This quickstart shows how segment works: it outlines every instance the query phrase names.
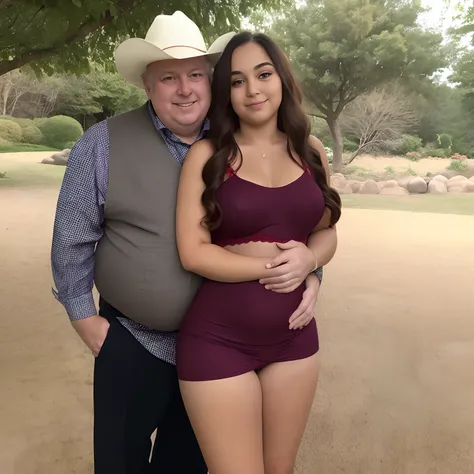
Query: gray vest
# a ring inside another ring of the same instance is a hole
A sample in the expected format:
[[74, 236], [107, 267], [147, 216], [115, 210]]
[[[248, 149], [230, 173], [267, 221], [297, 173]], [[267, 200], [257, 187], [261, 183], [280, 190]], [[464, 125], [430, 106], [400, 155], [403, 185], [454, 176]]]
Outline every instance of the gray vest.
[[111, 118], [107, 122], [110, 142], [108, 188], [105, 206], [105, 223], [104, 234], [97, 246], [95, 256], [95, 284], [102, 297], [127, 317], [152, 329], [171, 331], [179, 329], [181, 321], [201, 282], [201, 278], [184, 270], [181, 265], [176, 245], [175, 224], [176, 196], [181, 166], [171, 154], [149, 116], [148, 110], [145, 106]]

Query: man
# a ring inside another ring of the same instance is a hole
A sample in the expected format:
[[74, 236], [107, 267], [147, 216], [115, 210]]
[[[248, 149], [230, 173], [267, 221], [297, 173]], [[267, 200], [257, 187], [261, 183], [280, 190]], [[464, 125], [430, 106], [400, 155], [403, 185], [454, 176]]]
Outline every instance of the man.
[[[57, 298], [65, 307], [74, 328], [95, 357], [94, 378], [94, 457], [96, 474], [162, 473], [167, 474], [205, 474], [207, 470], [181, 400], [175, 368], [175, 343], [180, 321], [199, 286], [200, 278], [182, 269], [177, 252], [174, 231], [176, 194], [180, 167], [191, 144], [203, 137], [209, 126], [206, 117], [210, 103], [210, 83], [211, 65], [219, 56], [232, 34], [222, 36], [207, 50], [199, 28], [181, 12], [156, 17], [145, 39], [131, 38], [118, 46], [115, 57], [118, 71], [131, 83], [145, 88], [149, 99], [146, 105], [97, 124], [89, 129], [71, 151], [57, 206], [52, 249], [52, 265]], [[336, 233], [321, 231], [311, 244], [311, 248], [292, 242], [284, 244], [276, 267], [268, 269], [268, 278], [261, 281], [272, 291], [290, 291], [295, 284], [307, 278], [308, 287], [300, 307], [292, 318], [301, 321], [311, 318], [319, 287], [319, 280], [312, 274], [317, 262], [327, 264], [336, 250]], [[101, 296], [98, 314], [92, 294], [94, 282]], [[150, 463], [151, 433], [158, 428]]]

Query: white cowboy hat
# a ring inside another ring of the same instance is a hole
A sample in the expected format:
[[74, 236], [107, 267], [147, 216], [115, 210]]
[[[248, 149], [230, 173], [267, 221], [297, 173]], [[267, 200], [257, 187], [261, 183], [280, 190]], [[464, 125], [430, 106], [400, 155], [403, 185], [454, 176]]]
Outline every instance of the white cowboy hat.
[[171, 15], [159, 15], [155, 18], [144, 39], [140, 38], [132, 38], [125, 41], [118, 46], [115, 52], [115, 61], [118, 72], [128, 81], [134, 85], [143, 88], [142, 76], [146, 69], [147, 65], [156, 61], [171, 59], [183, 59], [202, 56], [208, 57], [211, 62], [215, 63], [229, 41], [236, 33], [230, 32], [220, 37], [207, 49], [204, 39], [197, 25], [181, 11], [177, 11]]

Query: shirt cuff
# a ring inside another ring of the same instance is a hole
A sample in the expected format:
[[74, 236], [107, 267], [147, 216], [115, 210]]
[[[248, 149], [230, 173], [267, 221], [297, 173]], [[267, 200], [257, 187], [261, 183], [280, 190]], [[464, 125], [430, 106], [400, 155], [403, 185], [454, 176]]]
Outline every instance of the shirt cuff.
[[72, 298], [66, 301], [60, 301], [58, 297], [57, 293], [53, 288], [53, 293], [58, 300], [63, 304], [65, 308], [70, 320], [73, 321], [84, 319], [98, 314], [92, 292], [85, 294], [75, 298]]
[[323, 277], [323, 267], [318, 267], [314, 272], [315, 276], [316, 275], [320, 282], [321, 284]]

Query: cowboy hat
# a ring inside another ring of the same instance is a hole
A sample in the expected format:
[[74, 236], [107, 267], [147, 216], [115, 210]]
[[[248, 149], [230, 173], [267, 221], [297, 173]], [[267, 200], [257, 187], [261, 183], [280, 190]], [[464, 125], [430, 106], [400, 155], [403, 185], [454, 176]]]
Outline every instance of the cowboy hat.
[[115, 52], [115, 61], [118, 72], [128, 81], [138, 87], [144, 88], [141, 77], [145, 71], [148, 64], [161, 60], [172, 59], [184, 59], [196, 57], [206, 57], [213, 63], [215, 63], [229, 41], [236, 33], [230, 32], [220, 37], [207, 49], [204, 39], [197, 25], [179, 10], [171, 15], [159, 15], [155, 18], [144, 39], [140, 38], [132, 38], [125, 41], [118, 46]]

